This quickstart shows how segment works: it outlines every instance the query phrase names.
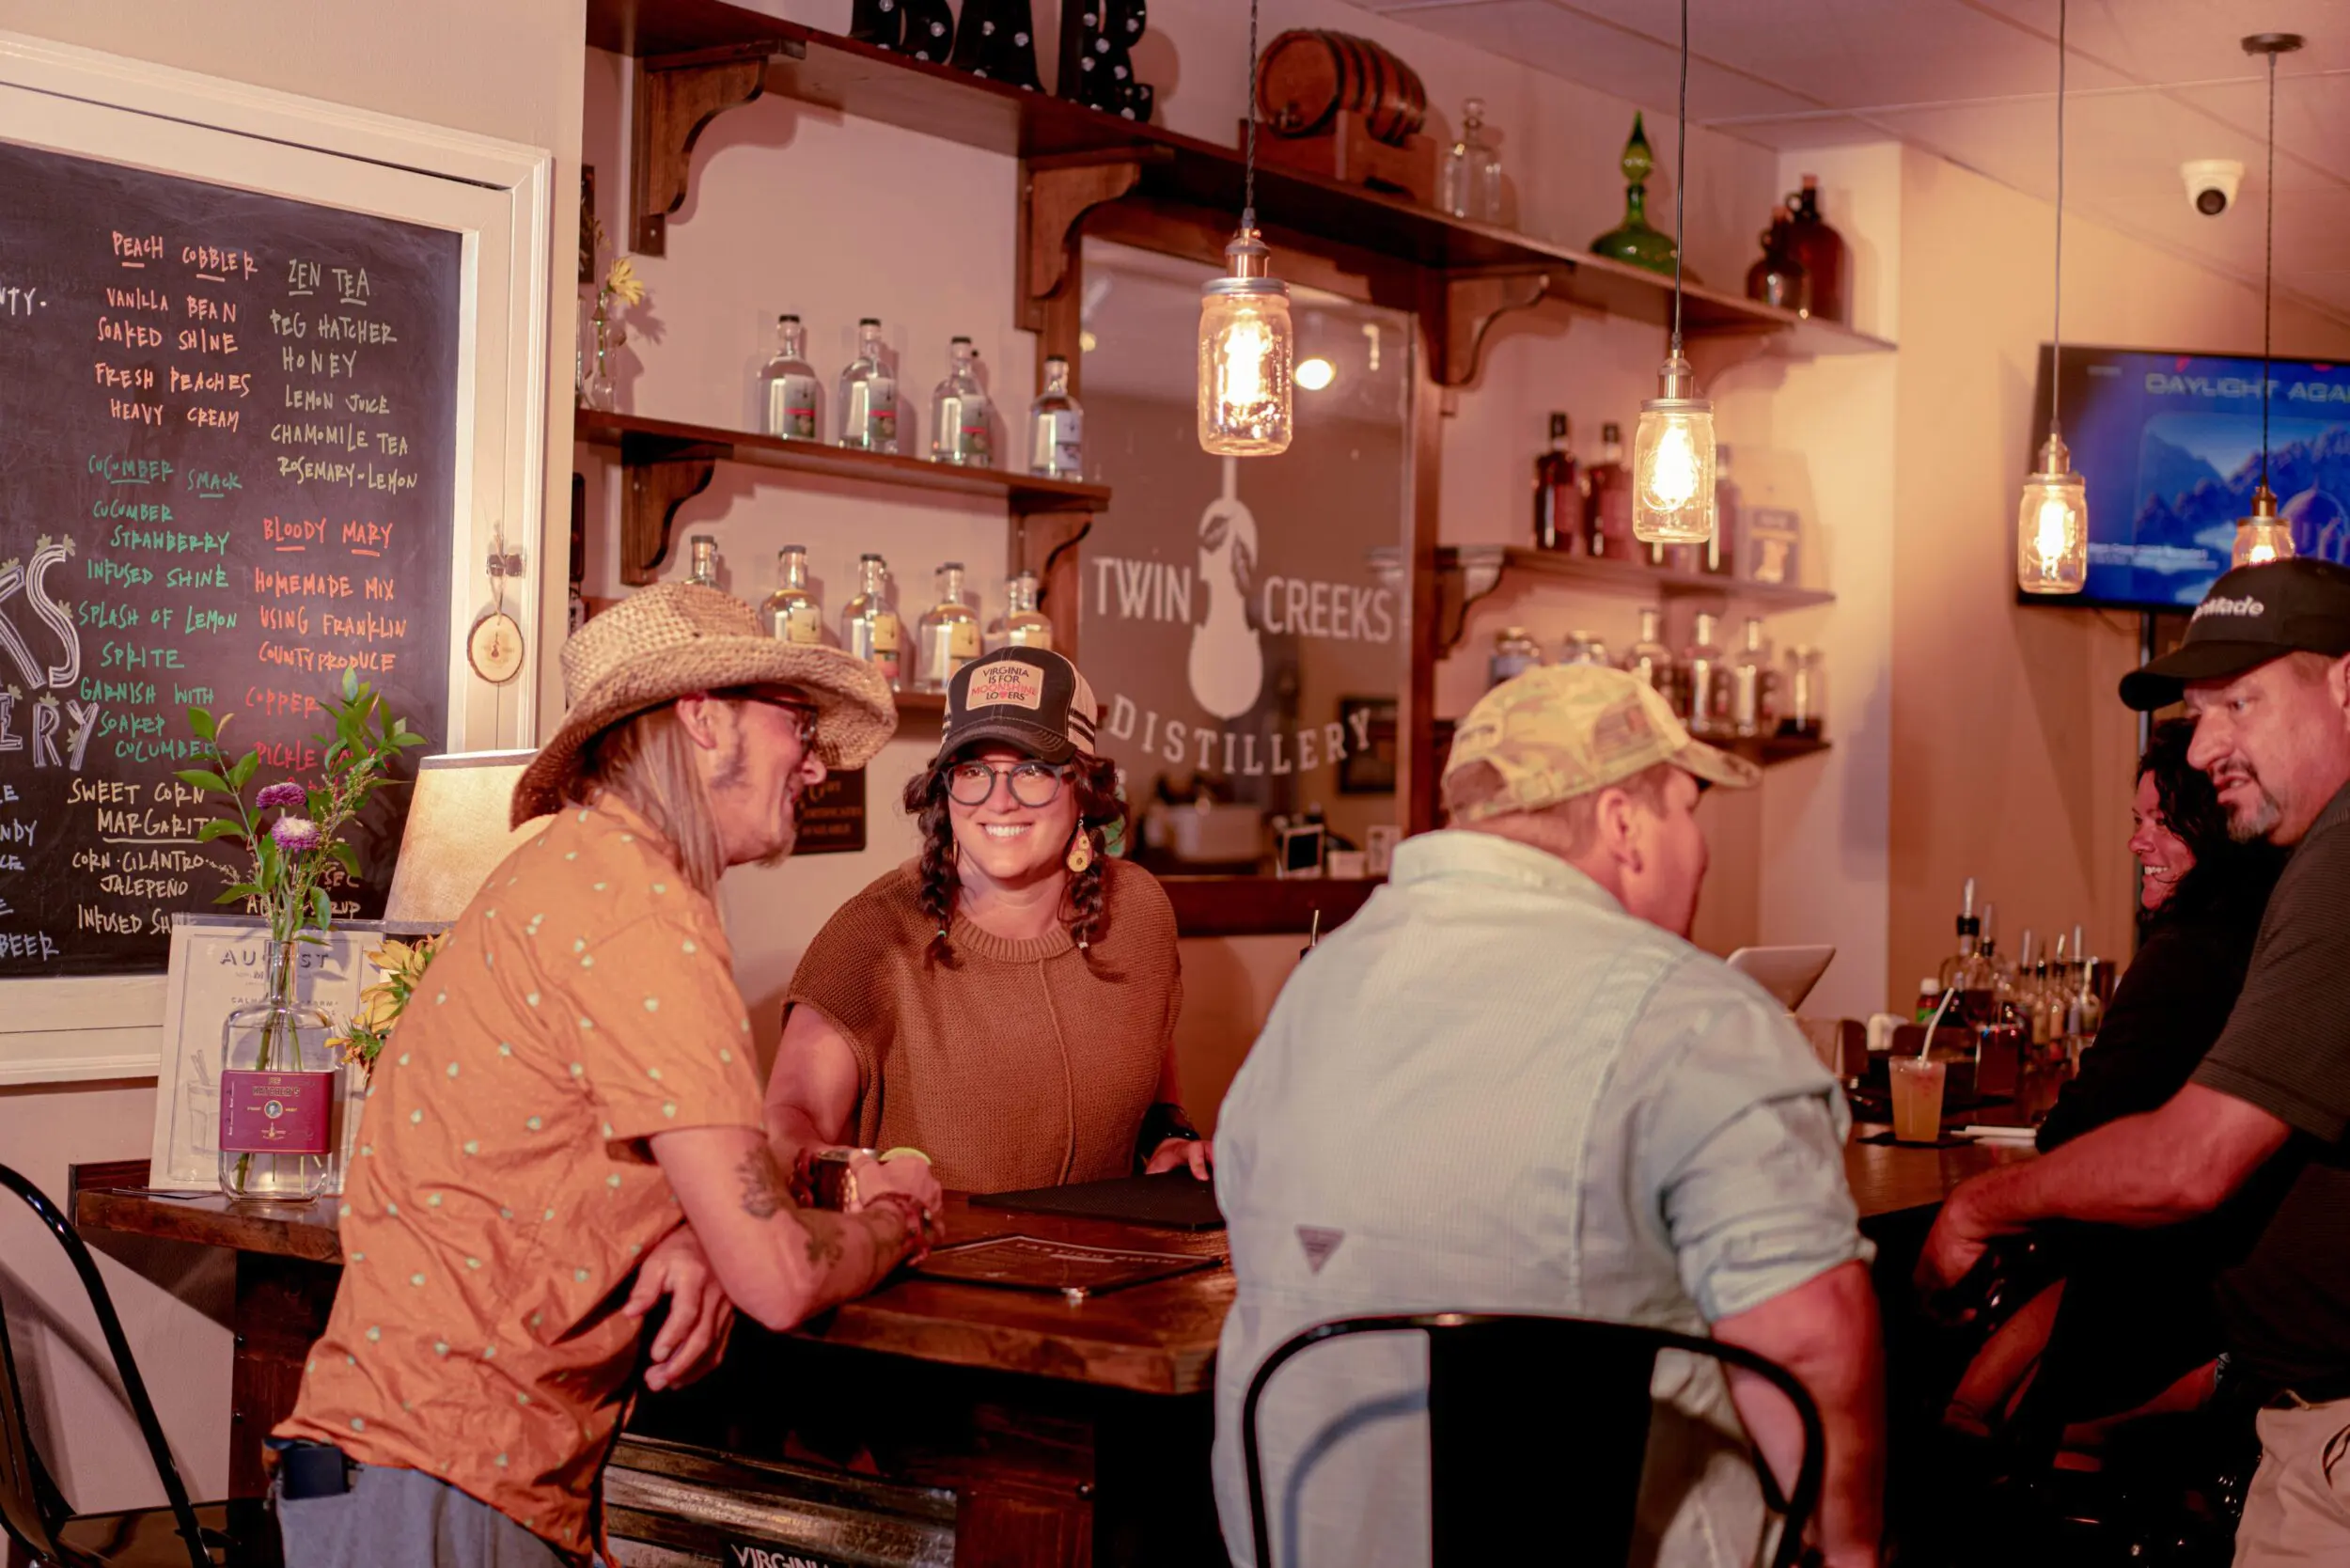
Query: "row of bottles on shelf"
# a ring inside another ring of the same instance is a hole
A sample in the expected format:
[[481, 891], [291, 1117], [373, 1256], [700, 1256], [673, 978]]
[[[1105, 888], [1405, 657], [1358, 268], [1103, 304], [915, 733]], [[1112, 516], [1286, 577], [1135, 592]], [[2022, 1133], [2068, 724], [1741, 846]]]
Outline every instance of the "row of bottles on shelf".
[[1966, 880], [1957, 922], [1957, 950], [1944, 960], [1937, 974], [1921, 980], [1917, 1020], [1927, 1023], [1936, 1011], [1965, 1027], [2011, 1027], [2023, 1041], [2048, 1056], [2063, 1053], [2077, 1058], [2078, 1050], [2092, 1042], [2102, 1023], [2104, 1001], [2099, 982], [2099, 959], [2086, 950], [2084, 925], [2076, 923], [2068, 938], [2060, 932], [2052, 945], [2040, 945], [2032, 929], [2023, 931], [2019, 953], [2010, 956], [1998, 949], [1995, 904], [1985, 902], [1977, 914], [1975, 878]]
[[1702, 544], [1644, 543], [1634, 537], [1634, 486], [1618, 423], [1604, 423], [1599, 460], [1588, 465], [1579, 463], [1571, 444], [1569, 416], [1561, 411], [1549, 415], [1549, 447], [1534, 462], [1533, 537], [1536, 547], [1562, 554], [1642, 564], [1684, 573], [1729, 576], [1735, 574], [1739, 492], [1731, 476], [1731, 449], [1726, 443], [1716, 446], [1716, 518], [1712, 537]]
[[[845, 448], [895, 454], [902, 448], [896, 376], [883, 344], [880, 320], [867, 317], [860, 321], [858, 353], [838, 376], [833, 439]], [[996, 453], [994, 413], [977, 373], [978, 355], [968, 337], [951, 338], [948, 373], [932, 394], [929, 455], [932, 461], [965, 466], [995, 467]], [[760, 372], [760, 403], [766, 433], [790, 440], [822, 441], [825, 428], [821, 380], [806, 355], [806, 329], [798, 315], [786, 313], [777, 318], [777, 349]], [[1027, 472], [1040, 478], [1082, 478], [1082, 412], [1069, 389], [1069, 363], [1058, 355], [1045, 360], [1045, 385], [1029, 407], [1024, 462]]]
[[[965, 570], [961, 562], [945, 562], [936, 570], [934, 604], [918, 618], [911, 648], [907, 647], [901, 620], [891, 603], [891, 574], [883, 556], [868, 551], [858, 558], [858, 589], [842, 613], [837, 644], [877, 668], [897, 691], [943, 693], [957, 671], [985, 652], [1010, 646], [1050, 650], [1055, 640], [1051, 621], [1039, 608], [1039, 579], [1026, 570], [1007, 579], [1005, 614], [984, 627], [965, 600]], [[825, 643], [823, 609], [809, 578], [806, 548], [794, 543], [777, 551], [778, 586], [759, 607], [761, 624], [776, 638], [810, 646]], [[690, 583], [720, 588], [718, 546], [709, 535], [692, 536]]]
[[1570, 634], [1555, 661], [1545, 661], [1541, 645], [1524, 627], [1507, 627], [1498, 632], [1488, 669], [1492, 685], [1543, 663], [1612, 665], [1631, 673], [1661, 693], [1695, 736], [1713, 738], [1790, 738], [1824, 740], [1825, 676], [1818, 650], [1804, 644], [1789, 648], [1783, 670], [1774, 667], [1773, 651], [1760, 618], [1747, 618], [1740, 648], [1728, 652], [1716, 642], [1720, 619], [1708, 612], [1694, 616], [1692, 641], [1677, 653], [1663, 641], [1664, 610], [1653, 606], [1641, 608], [1639, 638], [1620, 658], [1612, 658], [1605, 640], [1579, 630]]

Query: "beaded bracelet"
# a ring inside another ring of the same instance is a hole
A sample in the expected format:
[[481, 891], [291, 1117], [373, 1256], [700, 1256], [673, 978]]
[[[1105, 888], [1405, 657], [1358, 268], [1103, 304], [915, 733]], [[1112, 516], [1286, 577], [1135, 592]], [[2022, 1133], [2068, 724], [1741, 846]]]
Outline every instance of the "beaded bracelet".
[[928, 1256], [934, 1242], [938, 1226], [934, 1215], [911, 1195], [901, 1192], [891, 1191], [873, 1195], [861, 1205], [861, 1212], [869, 1212], [885, 1205], [900, 1212], [904, 1222], [904, 1233], [915, 1242], [915, 1249], [903, 1262], [909, 1264], [918, 1264]]

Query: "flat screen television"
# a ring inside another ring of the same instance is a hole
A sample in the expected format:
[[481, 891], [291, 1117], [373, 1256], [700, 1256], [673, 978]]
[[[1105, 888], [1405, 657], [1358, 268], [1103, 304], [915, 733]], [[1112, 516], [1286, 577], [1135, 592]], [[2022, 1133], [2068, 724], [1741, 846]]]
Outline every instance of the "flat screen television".
[[[2018, 595], [2026, 603], [2169, 611], [2194, 605], [2228, 566], [2235, 520], [2248, 513], [2261, 471], [2261, 359], [2067, 345], [2063, 353], [2060, 413], [2074, 468], [2084, 477], [2090, 515], [2089, 564], [2085, 592], [2076, 596]], [[2271, 361], [2269, 481], [2301, 554], [2350, 564], [2350, 364], [2277, 358]], [[2049, 422], [2052, 351], [2042, 345], [2030, 446], [2034, 461]]]

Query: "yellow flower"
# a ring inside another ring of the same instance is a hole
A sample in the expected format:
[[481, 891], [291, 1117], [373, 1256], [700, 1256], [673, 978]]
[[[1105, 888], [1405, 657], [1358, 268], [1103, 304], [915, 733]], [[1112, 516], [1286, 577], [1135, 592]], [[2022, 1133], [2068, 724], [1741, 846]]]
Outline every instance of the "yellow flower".
[[645, 297], [645, 285], [634, 272], [632, 258], [621, 256], [613, 259], [603, 286], [604, 291], [632, 306], [642, 304]]

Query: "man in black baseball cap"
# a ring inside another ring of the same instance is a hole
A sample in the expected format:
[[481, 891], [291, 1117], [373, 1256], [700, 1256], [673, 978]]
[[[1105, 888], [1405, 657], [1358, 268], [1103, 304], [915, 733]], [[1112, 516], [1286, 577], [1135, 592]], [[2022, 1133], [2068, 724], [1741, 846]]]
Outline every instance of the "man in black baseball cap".
[[2110, 1123], [2040, 1159], [1966, 1183], [1946, 1202], [1918, 1267], [1921, 1288], [1943, 1290], [1964, 1276], [1992, 1239], [2055, 1219], [2157, 1227], [2208, 1213], [2261, 1174], [2264, 1189], [2282, 1194], [2243, 1262], [2217, 1283], [2230, 1338], [2229, 1373], [2258, 1404], [2263, 1454], [2237, 1534], [2235, 1568], [2350, 1560], [2350, 569], [2321, 560], [2297, 559], [2232, 570], [2201, 601], [2181, 647], [2123, 679], [2122, 700], [2142, 711], [2183, 700], [2197, 726], [2188, 759], [2213, 778], [2234, 837], [2294, 848], [2266, 909], [2247, 980], [2222, 1032], [2186, 1088], [2156, 1111]]

